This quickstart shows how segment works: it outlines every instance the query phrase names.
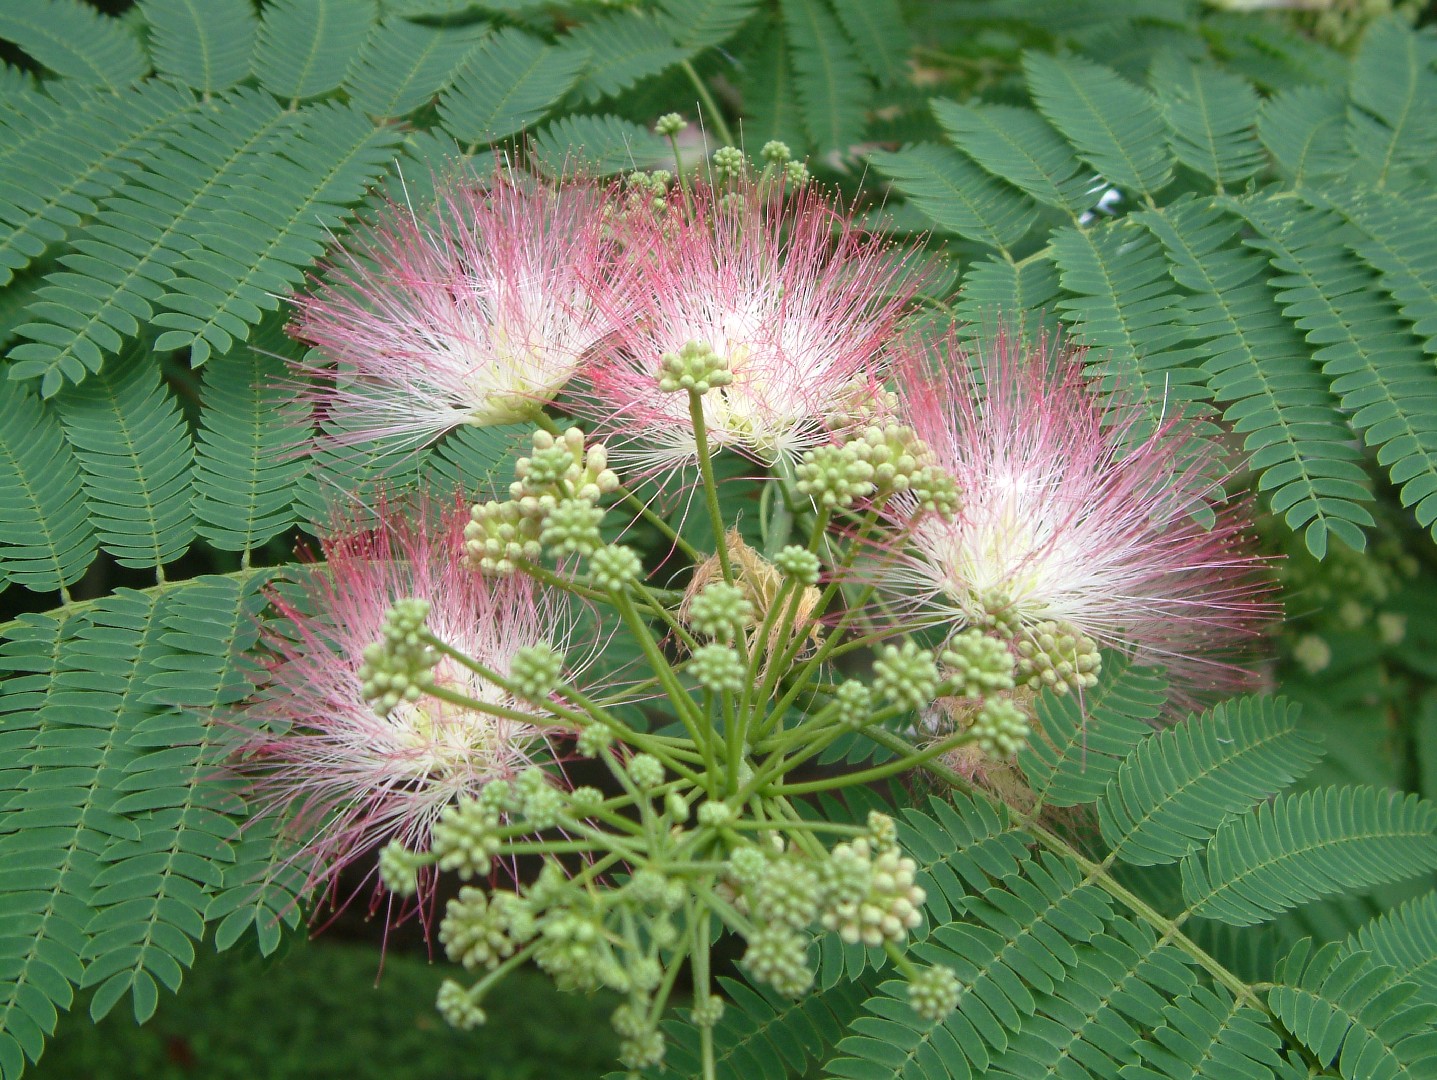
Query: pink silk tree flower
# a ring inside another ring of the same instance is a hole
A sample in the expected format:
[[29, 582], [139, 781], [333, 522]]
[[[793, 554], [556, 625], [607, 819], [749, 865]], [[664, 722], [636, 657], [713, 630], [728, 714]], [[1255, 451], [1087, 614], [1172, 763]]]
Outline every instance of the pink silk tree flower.
[[[952, 339], [927, 352], [915, 350], [898, 371], [899, 410], [958, 483], [963, 509], [949, 522], [935, 516], [917, 518], [909, 549], [891, 569], [896, 584], [925, 600], [956, 626], [978, 626], [1009, 638], [1018, 654], [1021, 678], [1024, 658], [1058, 649], [1096, 654], [1096, 647], [1115, 648], [1141, 662], [1166, 666], [1179, 699], [1194, 692], [1237, 688], [1245, 677], [1231, 662], [1242, 644], [1274, 616], [1260, 559], [1246, 543], [1246, 507], [1218, 507], [1213, 476], [1222, 474], [1210, 444], [1193, 442], [1188, 425], [1173, 421], [1144, 436], [1137, 427], [1146, 414], [1133, 400], [1100, 400], [1083, 375], [1079, 352], [1026, 345], [1003, 334], [976, 357], [965, 356]], [[1069, 680], [1083, 686], [1081, 663]], [[1197, 519], [1216, 513], [1211, 529]]]
[[608, 335], [619, 308], [594, 296], [616, 247], [605, 235], [604, 216], [611, 190], [575, 179], [551, 187], [500, 171], [488, 186], [439, 182], [436, 213], [422, 220], [408, 207], [390, 205], [374, 224], [362, 226], [330, 257], [328, 270], [306, 295], [297, 297], [291, 335], [315, 347], [333, 369], [311, 395], [344, 444], [384, 440], [421, 446], [456, 426], [504, 424], [530, 417], [568, 382], [584, 356]]
[[426, 625], [437, 637], [505, 678], [521, 648], [551, 646], [562, 651], [573, 624], [566, 606], [523, 575], [491, 579], [464, 569], [460, 560], [467, 512], [457, 508], [429, 531], [383, 505], [376, 528], [335, 528], [322, 540], [326, 567], [315, 567], [293, 592], [273, 601], [287, 627], [265, 631], [268, 679], [248, 705], [246, 726], [257, 731], [244, 748], [260, 802], [268, 813], [286, 813], [311, 885], [333, 882], [347, 862], [373, 855], [374, 846], [397, 840], [412, 850], [427, 850], [434, 822], [459, 797], [476, 795], [492, 780], [512, 778], [530, 764], [555, 760], [548, 736], [562, 733], [556, 721], [450, 658], [442, 656], [432, 673], [434, 684], [520, 716], [499, 716], [428, 696], [399, 703], [382, 716], [365, 698], [361, 672], [366, 648], [381, 640], [387, 615], [396, 601], [419, 597], [430, 604]]
[[616, 456], [657, 472], [693, 460], [697, 450], [686, 393], [664, 393], [658, 385], [664, 356], [708, 349], [726, 361], [731, 382], [704, 395], [702, 404], [709, 441], [769, 464], [830, 440], [834, 419], [877, 401], [887, 346], [919, 283], [910, 254], [863, 230], [839, 204], [811, 188], [768, 199], [751, 190], [722, 193], [698, 184], [691, 210], [682, 193], [671, 193], [669, 204], [646, 222], [640, 217], [629, 226], [630, 270], [615, 283], [612, 302], [623, 306], [610, 355], [592, 374], [594, 401], [578, 406], [601, 425], [628, 439], [615, 445]]

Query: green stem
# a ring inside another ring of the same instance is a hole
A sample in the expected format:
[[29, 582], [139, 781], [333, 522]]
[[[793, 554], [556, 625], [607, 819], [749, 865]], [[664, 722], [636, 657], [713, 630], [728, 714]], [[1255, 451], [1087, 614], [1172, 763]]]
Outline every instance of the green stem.
[[693, 85], [699, 97], [702, 108], [713, 123], [716, 132], [726, 145], [737, 145], [733, 135], [712, 95], [690, 61], [685, 60], [679, 65]]
[[[1058, 835], [1036, 824], [1029, 824], [1024, 827], [1044, 848], [1072, 861], [1082, 869], [1088, 879], [1138, 917], [1159, 931], [1159, 935], [1189, 956], [1240, 1001], [1267, 1014], [1269, 1010], [1252, 988], [1180, 931], [1177, 925], [1104, 872], [1101, 864], [1084, 857]], [[951, 785], [998, 808], [1008, 809], [1006, 803], [972, 784], [961, 774], [940, 762], [930, 760], [921, 767]], [[881, 728], [864, 732], [870, 739], [899, 753], [913, 754], [917, 749], [905, 740]]]
[[778, 786], [770, 789], [766, 794], [787, 796], [808, 794], [833, 790], [840, 787], [872, 783], [920, 766], [972, 740], [971, 732], [965, 731], [956, 733], [913, 754], [867, 769], [821, 780]]
[[734, 580], [726, 540], [726, 529], [718, 499], [717, 488], [710, 454], [702, 405], [702, 395], [690, 389], [689, 393], [689, 411], [694, 430], [699, 465], [705, 496], [705, 500], [715, 539], [715, 544], [724, 580], [731, 585]]

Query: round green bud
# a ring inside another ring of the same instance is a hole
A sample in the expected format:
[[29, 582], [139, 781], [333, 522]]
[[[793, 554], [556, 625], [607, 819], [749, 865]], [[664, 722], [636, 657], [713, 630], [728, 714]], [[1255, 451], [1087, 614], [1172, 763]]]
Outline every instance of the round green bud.
[[500, 824], [499, 815], [495, 810], [476, 799], [463, 799], [446, 807], [433, 827], [431, 835], [431, 850], [441, 871], [456, 871], [462, 880], [487, 874], [492, 860], [500, 850], [501, 842], [496, 834]]
[[857, 729], [866, 725], [873, 718], [873, 692], [868, 686], [854, 679], [848, 679], [835, 689], [833, 701], [837, 719], [846, 726]]
[[428, 860], [423, 856], [410, 851], [397, 838], [384, 846], [379, 855], [379, 873], [381, 882], [386, 889], [397, 896], [406, 897], [414, 896], [418, 889], [418, 870]]
[[676, 791], [670, 791], [666, 797], [665, 802], [666, 814], [677, 824], [683, 824], [688, 820], [690, 811], [689, 805], [686, 799]]
[[818, 506], [835, 507], [849, 507], [856, 501], [872, 495], [875, 490], [873, 482], [874, 470], [849, 444], [838, 446], [820, 446], [805, 452], [795, 471], [797, 490], [813, 499]]
[[663, 353], [660, 359], [659, 390], [667, 393], [688, 392], [703, 395], [712, 389], [728, 385], [732, 382], [732, 376], [727, 359], [716, 352], [705, 342], [689, 341], [679, 351]]
[[819, 876], [812, 866], [791, 856], [768, 861], [763, 872], [747, 891], [754, 916], [762, 921], [780, 922], [801, 930], [817, 918], [819, 910]]
[[1014, 688], [1015, 661], [1006, 643], [976, 628], [970, 628], [957, 635], [949, 641], [941, 656], [941, 662], [949, 671], [943, 691], [954, 696], [968, 698], [981, 698]]
[[666, 1041], [664, 1036], [659, 1030], [649, 1030], [634, 1038], [621, 1040], [619, 1054], [620, 1060], [627, 1068], [639, 1070], [654, 1068], [662, 1062], [666, 1052]]
[[808, 182], [810, 178], [810, 172], [804, 163], [796, 161], [790, 161], [784, 165], [784, 174], [787, 181], [796, 186], [800, 186]]
[[526, 770], [525, 776], [532, 774], [539, 776], [538, 781], [521, 786], [522, 798], [521, 813], [527, 824], [537, 831], [542, 831], [556, 827], [565, 810], [567, 800], [564, 793], [552, 784], [541, 769]]
[[508, 896], [510, 902], [524, 905], [524, 901], [513, 894], [497, 894], [492, 904], [482, 889], [468, 885], [461, 887], [458, 895], [449, 901], [439, 929], [439, 937], [448, 957], [471, 971], [482, 967], [491, 970], [515, 952], [518, 943], [509, 935], [504, 896]]
[[770, 140], [763, 145], [760, 152], [760, 156], [766, 163], [780, 165], [790, 161], [792, 154], [789, 145], [779, 140]]
[[780, 922], [758, 926], [747, 940], [747, 947], [743, 961], [756, 978], [770, 984], [780, 995], [796, 998], [805, 993], [813, 983], [813, 973], [807, 958], [809, 939], [803, 932]]
[[1056, 621], [1044, 621], [1030, 628], [1018, 643], [1017, 680], [1032, 689], [1050, 688], [1056, 693], [1081, 692], [1096, 685], [1101, 671], [1101, 654], [1095, 641], [1071, 625]]
[[762, 849], [755, 845], [746, 845], [732, 850], [727, 860], [729, 877], [739, 885], [747, 887], [757, 882], [764, 875], [769, 859]]
[[1020, 707], [1007, 698], [988, 698], [975, 717], [970, 730], [979, 749], [989, 756], [996, 758], [1009, 758], [1016, 754], [1027, 742], [1029, 731], [1029, 719]]
[[940, 681], [938, 670], [931, 652], [921, 649], [912, 640], [906, 640], [901, 646], [887, 645], [880, 647], [874, 666], [874, 689], [894, 706], [916, 710], [923, 708], [934, 700]]
[[697, 821], [700, 826], [717, 828], [729, 824], [735, 817], [735, 810], [725, 802], [714, 800], [708, 800], [699, 805], [696, 812]]
[[708, 644], [695, 649], [687, 667], [701, 687], [715, 693], [739, 693], [747, 682], [747, 669], [736, 651], [730, 646], [718, 644]]
[[913, 497], [919, 510], [935, 514], [944, 518], [952, 518], [961, 509], [962, 503], [956, 480], [938, 465], [922, 465], [909, 476], [907, 489]]
[[510, 679], [518, 693], [531, 701], [542, 703], [551, 695], [559, 683], [563, 664], [563, 656], [547, 644], [520, 647], [515, 653], [510, 664]]
[[725, 1007], [725, 1002], [720, 996], [709, 994], [695, 999], [691, 1011], [691, 1019], [693, 1024], [698, 1027], [713, 1027], [719, 1023], [723, 1016]]
[[690, 604], [687, 619], [694, 629], [724, 644], [732, 644], [755, 619], [754, 607], [739, 587], [722, 582], [715, 582], [708, 585], [695, 596]]
[[618, 544], [607, 544], [591, 552], [589, 565], [592, 579], [598, 587], [612, 593], [621, 593], [641, 578], [643, 569], [640, 557], [631, 547]]
[[574, 788], [569, 794], [569, 810], [574, 817], [584, 819], [596, 814], [604, 801], [604, 794], [600, 789], [587, 785]]
[[640, 790], [651, 790], [659, 786], [664, 782], [665, 772], [663, 765], [657, 758], [650, 754], [641, 752], [632, 756], [627, 765], [627, 770], [630, 777]]
[[911, 980], [908, 987], [909, 1003], [920, 1018], [933, 1022], [941, 1022], [957, 1008], [962, 988], [957, 976], [951, 969], [945, 966], [932, 966], [920, 970]]
[[725, 146], [717, 149], [712, 155], [713, 171], [719, 177], [725, 179], [738, 178], [743, 175], [746, 165], [746, 161], [742, 151], [735, 147]]
[[682, 116], [674, 111], [657, 118], [654, 129], [659, 136], [669, 138], [675, 136], [685, 127], [686, 123]]
[[597, 723], [591, 723], [580, 731], [576, 741], [577, 752], [583, 757], [598, 758], [613, 742], [613, 733], [605, 725]]
[[571, 554], [590, 555], [602, 544], [600, 529], [604, 514], [603, 510], [588, 500], [565, 498], [557, 501], [544, 518], [540, 535], [541, 544], [555, 556]]
[[472, 998], [471, 991], [453, 980], [445, 979], [439, 988], [436, 1004], [438, 1010], [443, 1019], [452, 1026], [461, 1030], [471, 1030], [484, 1024], [487, 1018], [485, 1013]]
[[783, 574], [803, 586], [812, 586], [818, 582], [821, 572], [821, 564], [819, 558], [809, 550], [799, 545], [787, 545], [774, 557], [774, 566]]

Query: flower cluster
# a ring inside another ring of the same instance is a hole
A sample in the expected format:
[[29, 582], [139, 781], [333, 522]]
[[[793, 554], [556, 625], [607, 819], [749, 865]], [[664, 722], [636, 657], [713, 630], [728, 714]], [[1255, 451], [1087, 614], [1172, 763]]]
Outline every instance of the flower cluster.
[[313, 882], [332, 882], [344, 865], [389, 840], [427, 849], [437, 824], [458, 798], [477, 795], [495, 780], [511, 777], [534, 761], [552, 761], [557, 719], [454, 658], [421, 643], [417, 632], [433, 632], [480, 668], [507, 675], [528, 649], [565, 644], [574, 626], [573, 607], [524, 578], [490, 579], [470, 573], [458, 561], [465, 515], [450, 509], [432, 532], [385, 513], [374, 528], [336, 522], [322, 537], [324, 564], [273, 597], [279, 620], [267, 632], [268, 686], [250, 705], [250, 720], [262, 730], [245, 749], [263, 771], [259, 786], [262, 801], [291, 814], [291, 830], [305, 841], [305, 867]]
[[[376, 528], [332, 527], [323, 540], [326, 565], [276, 598], [269, 685], [253, 699], [251, 759], [270, 807], [288, 811], [316, 883], [377, 848], [380, 886], [398, 897], [423, 896], [439, 872], [464, 881], [437, 924], [440, 944], [478, 982], [445, 981], [437, 1006], [461, 1028], [484, 1022], [483, 998], [508, 971], [531, 960], [564, 988], [615, 991], [622, 1061], [634, 1071], [659, 1065], [666, 1052], [661, 1020], [682, 964], [689, 967], [708, 1077], [722, 1005], [709, 965], [717, 928], [737, 936], [747, 972], [782, 996], [801, 996], [815, 981], [816, 942], [880, 949], [907, 979], [912, 1009], [935, 1023], [962, 1004], [958, 974], [910, 960], [907, 941], [924, 920], [925, 884], [893, 815], [808, 812], [805, 798], [949, 760], [967, 777], [1014, 758], [1032, 735], [1033, 699], [1043, 693], [1083, 695], [1101, 681], [1104, 649], [1165, 666], [1195, 695], [1232, 678], [1231, 655], [1265, 617], [1258, 561], [1244, 549], [1242, 508], [1218, 506], [1214, 465], [1180, 422], [1144, 429], [1137, 404], [1091, 392], [1076, 354], [1001, 337], [976, 355], [904, 329], [918, 277], [908, 255], [862, 231], [840, 204], [808, 187], [781, 144], [769, 146], [758, 179], [739, 150], [716, 153], [713, 184], [655, 174], [617, 186], [526, 183], [506, 174], [443, 192], [432, 218], [393, 210], [336, 259], [332, 277], [301, 303], [296, 328], [333, 367], [322, 410], [354, 437], [431, 438], [453, 424], [531, 420], [536, 427], [507, 494], [443, 516], [387, 504]], [[579, 615], [616, 643], [601, 679], [573, 656]], [[666, 518], [659, 497], [674, 466], [690, 466], [686, 521]], [[597, 779], [570, 790], [557, 763], [578, 756]], [[720, 483], [713, 459], [734, 450], [748, 476]], [[500, 888], [495, 870], [540, 865]], [[865, 761], [869, 741], [889, 752]]]

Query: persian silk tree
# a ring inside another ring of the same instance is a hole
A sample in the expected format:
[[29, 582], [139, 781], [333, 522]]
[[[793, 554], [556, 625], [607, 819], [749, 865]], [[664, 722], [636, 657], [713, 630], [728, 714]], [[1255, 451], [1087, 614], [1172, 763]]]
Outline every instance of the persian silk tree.
[[[1225, 966], [1079, 852], [1042, 813], [1042, 765], [1084, 750], [1087, 702], [1104, 699], [1105, 663], [1165, 666], [1182, 701], [1240, 681], [1241, 648], [1270, 613], [1241, 502], [1212, 513], [1211, 461], [1188, 453], [1180, 423], [1139, 436], [1135, 410], [1091, 391], [1071, 353], [1003, 335], [973, 355], [946, 337], [925, 345], [903, 328], [914, 290], [904, 262], [773, 154], [756, 179], [734, 157], [712, 184], [648, 175], [605, 197], [601, 231], [562, 210], [601, 199], [587, 184], [527, 188], [502, 175], [488, 188], [440, 194], [441, 213], [422, 229], [407, 210], [334, 261], [364, 269], [301, 300], [296, 330], [360, 376], [361, 398], [340, 379], [317, 392], [329, 410], [477, 425], [526, 414], [537, 424], [506, 498], [475, 504], [461, 520], [387, 500], [367, 527], [330, 530], [323, 567], [278, 600], [268, 682], [254, 698], [245, 769], [287, 824], [312, 883], [333, 883], [344, 865], [377, 856], [378, 896], [425, 907], [442, 872], [465, 882], [436, 918], [438, 942], [475, 980], [444, 982], [438, 1009], [460, 1028], [483, 1024], [485, 996], [517, 965], [534, 962], [566, 990], [609, 989], [623, 998], [612, 1019], [628, 1069], [662, 1072], [673, 1031], [692, 1075], [719, 1076], [726, 1000], [712, 950], [723, 933], [736, 937], [745, 975], [782, 1000], [812, 993], [822, 964], [891, 965], [903, 981], [901, 1031], [929, 1032], [972, 1009], [991, 1016], [987, 977], [962, 950], [935, 948], [929, 891], [943, 882], [904, 845], [933, 843], [899, 824], [901, 806], [840, 815], [812, 800], [927, 770], [970, 807], [1023, 816], [1017, 834], [1054, 868], [1081, 867], [1224, 993], [1253, 996]], [[696, 465], [694, 512], [717, 542], [707, 553], [636, 496], [681, 463]], [[745, 541], [714, 459], [741, 452], [759, 490], [761, 550]], [[596, 680], [588, 661], [622, 640], [637, 659]], [[1066, 733], [1042, 709], [1066, 694], [1079, 719]], [[574, 786], [563, 763], [587, 759], [603, 780]], [[664, 1027], [684, 982], [683, 1028]], [[1015, 755], [1032, 787], [1013, 793]], [[1225, 737], [1247, 749], [1263, 728]], [[540, 207], [533, 219], [498, 211]]]

